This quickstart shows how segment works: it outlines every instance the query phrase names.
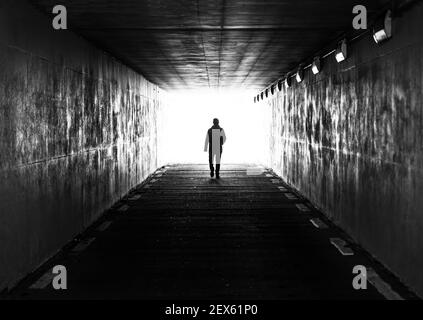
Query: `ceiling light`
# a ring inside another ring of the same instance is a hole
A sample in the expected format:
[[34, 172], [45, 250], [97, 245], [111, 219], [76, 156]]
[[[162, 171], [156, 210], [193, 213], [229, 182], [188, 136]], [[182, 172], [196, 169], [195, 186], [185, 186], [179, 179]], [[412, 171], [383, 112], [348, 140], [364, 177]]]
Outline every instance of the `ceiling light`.
[[275, 91], [275, 87], [273, 84], [271, 87], [271, 94], [274, 95]]
[[269, 93], [269, 89], [266, 89], [265, 92], [266, 99], [268, 97]]
[[283, 81], [281, 80], [279, 80], [277, 85], [278, 89], [278, 91], [281, 91], [282, 89]]
[[264, 92], [261, 92], [260, 97], [262, 101], [264, 98]]
[[336, 56], [335, 56], [338, 63], [342, 62], [342, 61], [346, 60], [347, 56], [347, 44], [345, 39], [340, 42], [336, 51]]
[[287, 88], [291, 87], [292, 83], [292, 79], [290, 74], [288, 74], [286, 79], [285, 81], [285, 85]]
[[392, 15], [390, 10], [388, 10], [383, 18], [377, 20], [375, 23], [373, 30], [373, 37], [376, 43], [379, 43], [384, 41], [392, 37]]
[[298, 83], [301, 83], [304, 79], [304, 70], [302, 66], [300, 66], [297, 71], [296, 75], [296, 79]]
[[313, 62], [312, 65], [312, 71], [314, 75], [318, 75], [316, 74], [320, 73], [321, 69], [321, 62], [319, 57], [316, 57]]

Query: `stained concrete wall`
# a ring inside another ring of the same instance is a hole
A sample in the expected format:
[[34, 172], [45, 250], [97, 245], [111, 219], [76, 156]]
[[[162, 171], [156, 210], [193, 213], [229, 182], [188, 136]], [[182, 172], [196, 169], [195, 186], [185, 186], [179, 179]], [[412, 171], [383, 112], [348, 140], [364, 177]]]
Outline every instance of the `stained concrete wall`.
[[289, 182], [324, 210], [326, 214], [410, 286], [423, 296], [423, 98], [423, 19], [423, 5], [419, 4], [395, 19], [393, 28], [394, 38], [381, 45], [375, 44], [370, 34], [350, 45], [348, 60], [340, 64], [336, 63], [333, 55], [324, 61], [323, 72], [314, 77], [308, 69], [304, 82], [298, 85], [293, 78], [293, 86], [280, 92], [266, 102], [272, 110], [272, 127], [270, 137], [270, 165]]
[[0, 290], [10, 286], [53, 254], [91, 223], [106, 209], [132, 187], [139, 183], [156, 168], [156, 118], [160, 103], [160, 90], [141, 76], [70, 32], [52, 30], [50, 18], [39, 13], [23, 1], [2, 0], [0, 7]]

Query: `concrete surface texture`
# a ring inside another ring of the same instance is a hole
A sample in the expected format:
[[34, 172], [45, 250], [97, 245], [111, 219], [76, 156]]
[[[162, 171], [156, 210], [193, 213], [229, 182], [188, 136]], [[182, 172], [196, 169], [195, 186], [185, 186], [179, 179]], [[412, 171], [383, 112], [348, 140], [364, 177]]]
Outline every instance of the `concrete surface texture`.
[[[110, 207], [157, 168], [157, 125], [163, 94], [148, 78], [164, 88], [263, 88], [325, 48], [351, 27], [353, 0], [273, 1], [240, 0], [228, 1], [185, 0], [139, 1], [121, 0], [67, 1], [71, 31], [54, 31], [51, 24], [53, 0], [3, 0], [0, 4], [0, 290], [13, 287], [15, 282], [34, 270], [95, 221]], [[270, 165], [290, 186], [294, 187], [416, 292], [423, 296], [423, 161], [423, 94], [422, 1], [400, 0], [408, 8], [393, 17], [393, 39], [379, 45], [373, 42], [370, 32], [348, 44], [348, 59], [338, 65], [332, 55], [324, 59], [322, 72], [314, 77], [308, 68], [303, 82], [269, 96], [263, 103], [263, 113], [270, 111]], [[111, 276], [112, 266], [124, 273], [134, 262], [144, 273], [136, 284], [146, 284], [146, 296], [164, 297], [176, 294], [181, 283], [186, 283], [186, 297], [206, 296], [206, 286], [219, 297], [251, 296], [288, 298], [293, 297], [362, 297], [350, 290], [352, 262], [373, 263], [362, 255], [351, 261], [335, 259], [324, 234], [314, 235], [308, 229], [310, 224], [299, 215], [295, 196], [280, 195], [283, 191], [264, 178], [244, 175], [245, 167], [226, 167], [227, 179], [211, 183], [202, 167], [180, 167], [165, 174], [148, 188], [136, 191], [147, 198], [126, 202], [127, 217], [117, 219], [103, 241], [88, 248], [87, 257], [81, 264], [70, 262], [78, 284], [70, 294], [92, 296], [99, 292], [89, 288], [91, 276], [99, 283], [109, 276], [108, 288], [120, 287], [122, 296], [140, 295], [131, 284]], [[371, 18], [387, 6], [389, 0], [365, 1]], [[200, 278], [207, 275], [204, 285], [186, 281], [188, 275]], [[325, 272], [332, 279], [326, 292], [322, 278], [315, 279]], [[312, 265], [337, 266], [332, 270], [306, 268], [310, 260]], [[99, 262], [111, 263], [102, 273], [97, 273]], [[379, 297], [375, 291], [368, 291], [369, 297]], [[146, 216], [140, 216], [141, 207], [146, 209]], [[282, 277], [281, 268], [292, 278]], [[111, 218], [118, 214], [112, 206]]]
[[[245, 299], [259, 300], [298, 299], [385, 299], [388, 295], [397, 299], [415, 299], [397, 280], [331, 224], [303, 198], [298, 195], [270, 170], [254, 166], [222, 165], [221, 180], [210, 179], [208, 165], [179, 165], [161, 169], [117, 203], [78, 240], [46, 264], [14, 290], [7, 298], [14, 299]], [[354, 290], [352, 283], [355, 276], [352, 272], [355, 265], [363, 265], [376, 274], [379, 280], [365, 290]], [[39, 281], [47, 276], [54, 265], [66, 266], [68, 278], [67, 290], [54, 290], [51, 284]], [[331, 242], [334, 238], [345, 241], [346, 246], [354, 255], [343, 255]], [[377, 284], [386, 281], [390, 293]], [[316, 228], [311, 221], [320, 219], [321, 228]]]
[[423, 221], [422, 217], [423, 209], [423, 108], [423, 46], [421, 32], [423, 28], [423, 6], [420, 2], [413, 9], [395, 17], [393, 24], [393, 39], [380, 45], [375, 44], [370, 34], [349, 45], [349, 59], [337, 65], [333, 55], [323, 61], [323, 71], [315, 77], [307, 69], [305, 80], [298, 85], [293, 78], [293, 87], [284, 89], [264, 102], [272, 109], [271, 150], [271, 166], [290, 184], [297, 188], [362, 245], [417, 291], [423, 295]]
[[[109, 51], [165, 90], [178, 89], [232, 87], [236, 88], [243, 86], [259, 90], [286, 72], [295, 67], [299, 59], [307, 57], [351, 26], [351, 11], [353, 6], [357, 4], [357, 0], [309, 0], [305, 1], [279, 0], [169, 0], [152, 1], [115, 0], [74, 0], [65, 2], [69, 12], [69, 21], [73, 30]], [[367, 6], [370, 19], [383, 5], [390, 4], [390, 0], [360, 0], [359, 4]], [[57, 5], [57, 0], [29, 0], [49, 14], [53, 5]]]
[[67, 31], [54, 31], [51, 27], [51, 20], [23, 1], [2, 1], [0, 8], [0, 290], [9, 287], [48, 258], [96, 219], [106, 209], [157, 168], [156, 151], [156, 119], [160, 101], [159, 89], [112, 57], [97, 49], [81, 38]]

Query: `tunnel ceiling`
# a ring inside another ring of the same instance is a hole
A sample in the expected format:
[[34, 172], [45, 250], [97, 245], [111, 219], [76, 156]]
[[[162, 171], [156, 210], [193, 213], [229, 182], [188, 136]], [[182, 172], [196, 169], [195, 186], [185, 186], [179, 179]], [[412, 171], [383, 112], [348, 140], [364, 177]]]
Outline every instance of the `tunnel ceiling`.
[[[370, 15], [384, 5], [385, 0], [334, 0], [190, 0], [63, 0], [59, 2], [67, 7], [69, 28], [78, 33], [118, 58], [164, 89], [175, 89], [209, 87], [244, 87], [258, 89], [264, 87], [296, 66], [301, 60], [311, 56], [326, 44], [336, 38], [351, 26], [353, 5], [366, 4]], [[31, 2], [49, 14], [58, 2], [54, 0], [32, 0]]]

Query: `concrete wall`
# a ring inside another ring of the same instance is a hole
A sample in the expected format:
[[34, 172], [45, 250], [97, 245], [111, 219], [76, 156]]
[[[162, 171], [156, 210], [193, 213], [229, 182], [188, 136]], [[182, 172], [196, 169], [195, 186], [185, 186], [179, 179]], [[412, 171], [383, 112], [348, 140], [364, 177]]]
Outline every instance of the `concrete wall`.
[[266, 101], [272, 111], [272, 125], [270, 143], [271, 166], [289, 182], [320, 207], [338, 224], [375, 256], [413, 288], [423, 295], [423, 91], [423, 6], [421, 3], [394, 20], [394, 38], [380, 46], [374, 43], [370, 34], [349, 46], [350, 56], [347, 61], [337, 65], [333, 55], [324, 61], [323, 72], [317, 76], [313, 76], [310, 70], [306, 70], [306, 80], [300, 84], [293, 81], [293, 87], [284, 90]]
[[107, 208], [131, 188], [140, 182], [157, 167], [156, 158], [156, 115], [161, 102], [158, 88], [108, 55], [100, 51], [69, 31], [53, 31], [50, 17], [41, 14], [21, 0], [2, 0], [0, 7], [0, 289], [8, 287], [53, 254], [91, 223]]

